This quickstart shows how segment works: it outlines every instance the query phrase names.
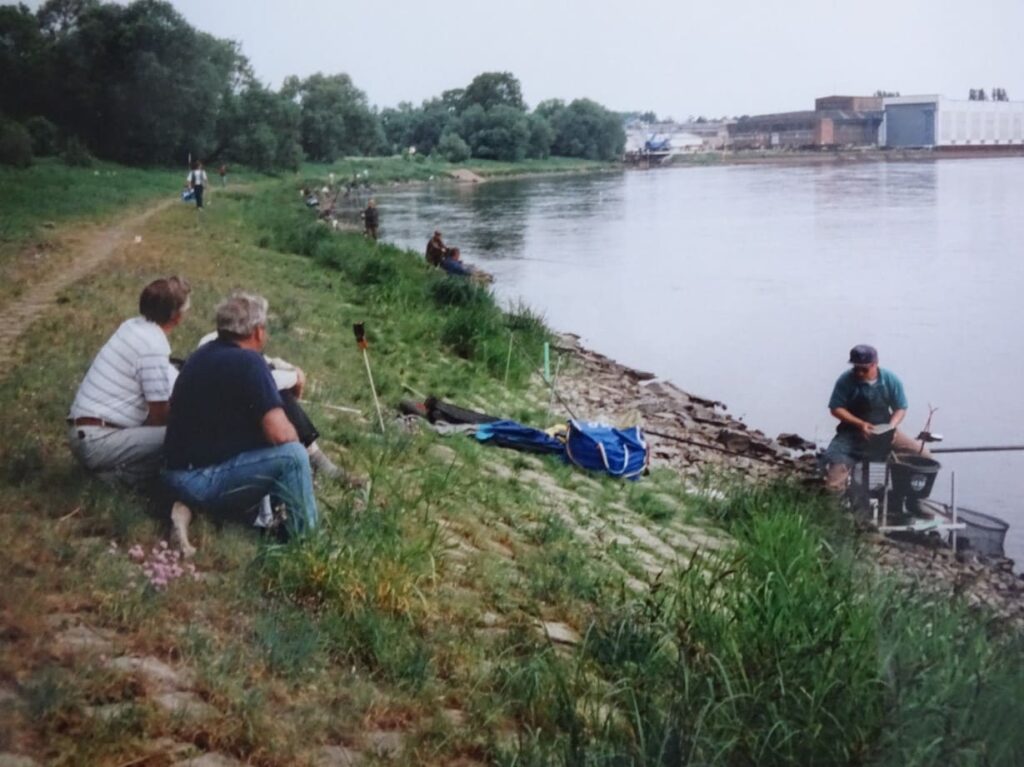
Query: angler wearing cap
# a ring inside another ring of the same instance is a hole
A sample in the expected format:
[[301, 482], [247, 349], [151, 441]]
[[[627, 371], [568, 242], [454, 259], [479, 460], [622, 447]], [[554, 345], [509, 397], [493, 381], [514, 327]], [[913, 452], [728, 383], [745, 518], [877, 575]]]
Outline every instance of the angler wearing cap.
[[825, 452], [827, 467], [826, 487], [835, 492], [842, 492], [846, 488], [852, 466], [868, 457], [879, 448], [885, 451], [889, 446], [889, 434], [891, 430], [891, 450], [929, 455], [921, 442], [912, 439], [898, 429], [905, 416], [908, 404], [902, 383], [893, 372], [879, 367], [877, 349], [868, 345], [856, 345], [850, 352], [849, 362], [852, 367], [837, 378], [829, 403], [830, 412], [839, 422], [835, 436]]

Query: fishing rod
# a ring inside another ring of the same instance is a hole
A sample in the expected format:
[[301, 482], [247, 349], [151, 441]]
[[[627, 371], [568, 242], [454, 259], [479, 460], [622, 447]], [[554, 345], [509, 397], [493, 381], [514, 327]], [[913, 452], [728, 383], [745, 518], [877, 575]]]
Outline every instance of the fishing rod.
[[1024, 451], [1024, 445], [999, 445], [995, 446], [982, 446], [931, 448], [929, 449], [932, 454], [945, 453], [961, 453], [986, 452]]

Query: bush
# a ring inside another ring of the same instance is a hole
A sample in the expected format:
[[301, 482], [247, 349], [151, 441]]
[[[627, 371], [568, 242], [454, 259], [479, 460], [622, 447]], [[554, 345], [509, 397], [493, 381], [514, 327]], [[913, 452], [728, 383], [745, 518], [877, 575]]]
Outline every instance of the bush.
[[21, 125], [12, 121], [0, 121], [0, 165], [7, 165], [19, 168], [27, 168], [33, 163], [32, 139], [27, 130]]
[[493, 303], [488, 291], [465, 279], [458, 278], [456, 279], [443, 279], [435, 283], [432, 287], [432, 292], [435, 303], [439, 308], [446, 309], [452, 307], [486, 306]]
[[26, 120], [25, 127], [31, 137], [33, 153], [37, 156], [46, 157], [55, 155], [58, 150], [58, 138], [59, 134], [56, 125], [46, 118], [41, 116], [36, 116]]
[[86, 147], [77, 136], [72, 136], [67, 140], [62, 157], [65, 164], [71, 167], [91, 167], [94, 161], [92, 156]]
[[449, 162], [462, 162], [470, 158], [471, 152], [469, 145], [458, 134], [451, 132], [443, 134], [435, 150]]

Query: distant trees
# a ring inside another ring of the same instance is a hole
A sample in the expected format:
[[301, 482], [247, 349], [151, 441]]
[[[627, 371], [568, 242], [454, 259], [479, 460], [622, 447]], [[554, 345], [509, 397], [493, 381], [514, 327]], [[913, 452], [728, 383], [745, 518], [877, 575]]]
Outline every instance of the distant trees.
[[567, 104], [559, 99], [543, 101], [530, 113], [523, 101], [519, 81], [509, 72], [489, 72], [478, 75], [466, 88], [444, 91], [440, 97], [426, 101], [418, 108], [404, 102], [396, 108], [382, 110], [380, 118], [389, 151], [396, 152], [414, 146], [421, 155], [437, 151], [445, 157], [462, 156], [464, 143], [472, 157], [510, 161], [517, 161], [526, 158], [545, 158], [553, 154], [592, 159], [611, 160], [620, 155], [625, 142], [622, 118], [593, 101], [582, 99]]
[[307, 156], [317, 161], [332, 162], [341, 155], [376, 154], [385, 142], [385, 135], [376, 114], [371, 110], [365, 93], [356, 88], [348, 74], [325, 75], [318, 73], [303, 80], [293, 76], [285, 80], [281, 95], [299, 105], [301, 116], [301, 144]]
[[520, 82], [510, 72], [487, 72], [477, 76], [461, 94], [460, 103], [461, 111], [475, 105], [481, 107], [486, 111], [499, 106], [509, 107], [518, 111], [525, 111], [525, 106], [522, 98]]
[[[72, 147], [71, 157], [87, 157], [89, 152], [130, 164], [181, 163], [191, 154], [196, 157], [219, 156], [277, 168], [284, 159], [294, 164], [295, 133], [288, 134], [289, 121], [280, 119], [280, 108], [268, 108], [269, 93], [256, 82], [236, 43], [219, 39], [192, 28], [170, 4], [159, 0], [138, 0], [126, 6], [94, 0], [49, 0], [33, 15], [24, 5], [0, 8], [0, 112], [34, 126], [33, 143], [46, 144], [43, 125], [56, 126], [60, 136], [48, 140]], [[259, 145], [261, 151], [250, 158], [249, 151]], [[227, 126], [239, 126], [235, 134]]]
[[35, 14], [24, 5], [0, 7], [0, 107], [6, 156], [21, 164], [33, 154], [60, 154], [77, 162], [90, 162], [93, 155], [132, 164], [178, 164], [190, 157], [249, 164], [260, 169], [297, 168], [303, 157], [329, 162], [340, 156], [400, 152], [415, 146], [419, 155], [437, 153], [454, 161], [472, 157], [511, 161], [557, 155], [612, 160], [625, 144], [621, 118], [590, 99], [544, 101], [531, 113], [524, 102], [520, 81], [510, 72], [482, 72], [463, 88], [450, 89], [416, 107], [407, 102], [378, 112], [347, 74], [317, 73], [304, 78], [289, 77], [278, 92], [260, 84], [237, 44], [194, 29], [166, 0], [136, 0], [126, 5], [98, 0], [46, 0]]
[[576, 99], [566, 106], [559, 101], [545, 102], [538, 106], [538, 110], [542, 108], [554, 131], [554, 137], [551, 148], [552, 154], [598, 160], [610, 160], [620, 155], [625, 145], [625, 133], [620, 117], [590, 99]]
[[416, 147], [418, 152], [426, 155], [432, 153], [437, 147], [443, 135], [454, 117], [455, 107], [440, 97], [423, 102], [422, 106], [418, 108], [407, 102], [400, 103], [397, 109], [386, 108], [380, 112], [380, 120], [384, 134], [387, 152], [400, 152], [410, 147]]
[[274, 92], [251, 80], [240, 92], [227, 94], [217, 128], [218, 144], [212, 156], [251, 165], [262, 172], [281, 168], [296, 170], [304, 157], [301, 143], [301, 114], [299, 106], [282, 94]]

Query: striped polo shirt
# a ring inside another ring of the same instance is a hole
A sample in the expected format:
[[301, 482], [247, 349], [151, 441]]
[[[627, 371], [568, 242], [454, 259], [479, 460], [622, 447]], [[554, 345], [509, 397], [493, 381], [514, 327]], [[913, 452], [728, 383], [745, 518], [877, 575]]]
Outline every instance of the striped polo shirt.
[[166, 335], [160, 326], [141, 317], [135, 317], [124, 322], [99, 351], [78, 390], [69, 414], [69, 418], [90, 417], [99, 418], [117, 425], [127, 427], [142, 425], [148, 415], [148, 402], [168, 402], [178, 373], [169, 362], [170, 348]]

